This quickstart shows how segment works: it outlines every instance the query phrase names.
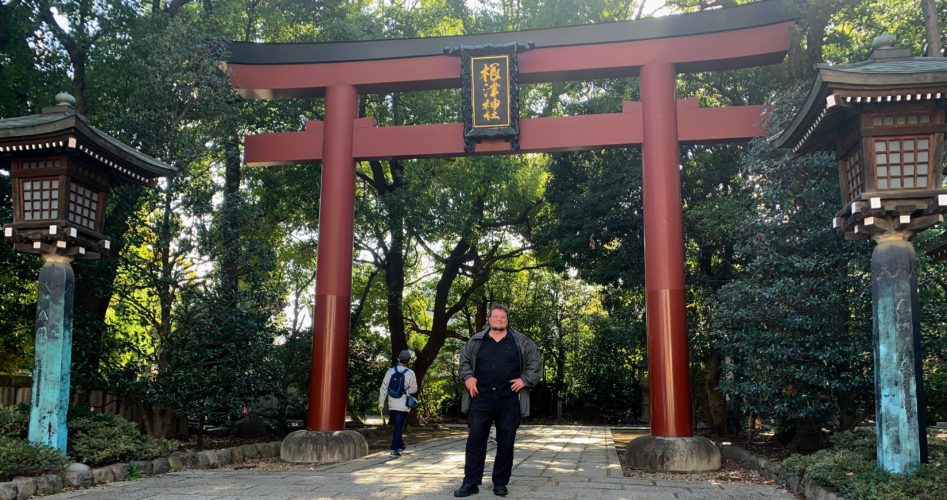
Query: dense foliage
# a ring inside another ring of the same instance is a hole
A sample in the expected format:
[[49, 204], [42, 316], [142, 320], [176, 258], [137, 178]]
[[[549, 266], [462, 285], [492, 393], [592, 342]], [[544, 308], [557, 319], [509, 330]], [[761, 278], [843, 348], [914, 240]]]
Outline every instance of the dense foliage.
[[36, 475], [47, 472], [58, 472], [71, 461], [59, 450], [42, 445], [31, 443], [23, 439], [0, 436], [0, 482], [8, 481], [16, 476]]
[[156, 439], [141, 433], [137, 425], [116, 415], [84, 411], [78, 407], [72, 407], [68, 424], [69, 435], [67, 451], [70, 457], [79, 462], [92, 466], [135, 460], [145, 460], [169, 455], [173, 451], [177, 449], [178, 443], [172, 440]]
[[818, 156], [789, 163], [782, 154], [763, 152], [768, 146], [760, 141], [748, 157], [752, 169], [747, 176], [756, 186], [759, 217], [745, 228], [745, 241], [739, 249], [752, 257], [737, 278], [723, 287], [719, 293], [717, 346], [732, 358], [728, 371], [730, 375], [721, 383], [724, 391], [741, 395], [748, 411], [774, 419], [778, 424], [807, 425], [818, 430], [849, 412], [865, 412], [870, 401], [853, 401], [871, 394], [870, 284], [864, 271], [870, 252], [866, 244], [847, 243], [825, 228], [824, 220], [830, 220], [839, 201], [833, 159]]
[[27, 433], [29, 417], [29, 407], [25, 405], [0, 405], [0, 436], [14, 438], [25, 438]]
[[0, 405], [0, 481], [5, 481], [17, 475], [35, 475], [48, 471], [56, 471], [73, 460], [93, 466], [131, 460], [145, 460], [167, 455], [178, 448], [178, 443], [172, 440], [155, 439], [142, 433], [136, 424], [116, 415], [93, 412], [81, 407], [71, 407], [68, 416], [68, 431], [67, 454], [49, 447], [28, 442], [26, 438], [28, 426], [29, 408], [25, 406]]
[[876, 464], [876, 452], [875, 433], [871, 428], [834, 434], [831, 438], [831, 446], [810, 455], [793, 455], [783, 461], [779, 466], [784, 473], [812, 480], [848, 498], [871, 500], [937, 499], [947, 497], [947, 444], [942, 440], [930, 440], [930, 464], [921, 464], [916, 476], [905, 476], [881, 471]]

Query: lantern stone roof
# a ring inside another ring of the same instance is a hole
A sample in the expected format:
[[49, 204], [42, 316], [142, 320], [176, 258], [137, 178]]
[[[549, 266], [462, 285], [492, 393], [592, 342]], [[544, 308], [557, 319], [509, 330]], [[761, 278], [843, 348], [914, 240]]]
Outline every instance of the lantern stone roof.
[[44, 108], [41, 114], [0, 119], [0, 158], [23, 152], [40, 152], [45, 149], [74, 149], [113, 170], [112, 178], [121, 183], [153, 184], [156, 178], [174, 175], [176, 168], [136, 150], [90, 124], [86, 118], [72, 107], [69, 94], [59, 94], [57, 105]]
[[927, 101], [947, 101], [947, 57], [912, 57], [909, 49], [892, 47], [893, 35], [877, 37], [873, 46], [874, 50], [867, 61], [852, 64], [836, 65], [824, 63], [816, 65], [818, 71], [812, 87], [804, 103], [788, 127], [773, 140], [776, 147], [790, 150], [793, 156], [833, 149], [835, 133], [846, 120], [846, 116], [856, 106], [897, 102], [909, 104]]

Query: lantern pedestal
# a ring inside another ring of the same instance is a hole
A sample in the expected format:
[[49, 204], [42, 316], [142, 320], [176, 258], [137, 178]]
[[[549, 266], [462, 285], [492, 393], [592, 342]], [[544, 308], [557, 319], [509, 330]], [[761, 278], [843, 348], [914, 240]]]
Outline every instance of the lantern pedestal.
[[69, 399], [73, 311], [75, 281], [71, 264], [72, 258], [55, 254], [43, 254], [45, 263], [40, 272], [36, 325], [35, 353], [29, 433], [29, 441], [50, 446], [66, 452], [67, 444], [67, 414]]
[[926, 443], [923, 420], [924, 408], [919, 404], [920, 386], [918, 355], [920, 347], [915, 249], [908, 239], [911, 234], [904, 232], [888, 232], [874, 236], [877, 243], [871, 258], [873, 318], [877, 453], [879, 466], [886, 471], [902, 474], [912, 474], [917, 471]]

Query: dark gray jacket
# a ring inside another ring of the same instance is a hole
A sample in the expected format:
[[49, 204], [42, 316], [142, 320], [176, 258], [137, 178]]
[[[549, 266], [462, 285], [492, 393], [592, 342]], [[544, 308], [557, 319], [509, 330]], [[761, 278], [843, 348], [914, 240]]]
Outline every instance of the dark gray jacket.
[[[530, 411], [529, 388], [533, 387], [541, 380], [543, 372], [543, 366], [541, 354], [533, 341], [525, 335], [509, 327], [508, 332], [514, 340], [520, 354], [521, 366], [521, 377], [525, 384], [523, 389], [518, 394], [522, 416], [528, 416]], [[460, 377], [463, 382], [474, 376], [477, 353], [484, 337], [488, 333], [489, 327], [471, 337], [466, 344], [460, 354]], [[461, 412], [468, 413], [470, 403], [470, 395], [466, 388], [463, 391]]]

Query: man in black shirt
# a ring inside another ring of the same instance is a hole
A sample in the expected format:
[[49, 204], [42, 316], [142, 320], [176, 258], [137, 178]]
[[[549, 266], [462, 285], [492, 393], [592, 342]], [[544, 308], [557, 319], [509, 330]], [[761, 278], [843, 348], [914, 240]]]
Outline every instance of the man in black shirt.
[[461, 353], [460, 374], [466, 388], [462, 402], [462, 410], [469, 413], [468, 420], [469, 431], [466, 447], [464, 480], [462, 486], [453, 492], [455, 497], [464, 497], [478, 493], [484, 470], [487, 442], [491, 425], [495, 425], [497, 430], [497, 448], [492, 477], [494, 495], [506, 496], [512, 469], [515, 436], [521, 417], [529, 415], [529, 389], [540, 381], [542, 373], [542, 358], [534, 342], [524, 335], [508, 327], [508, 308], [501, 304], [491, 306], [488, 318], [489, 327], [471, 337]]

